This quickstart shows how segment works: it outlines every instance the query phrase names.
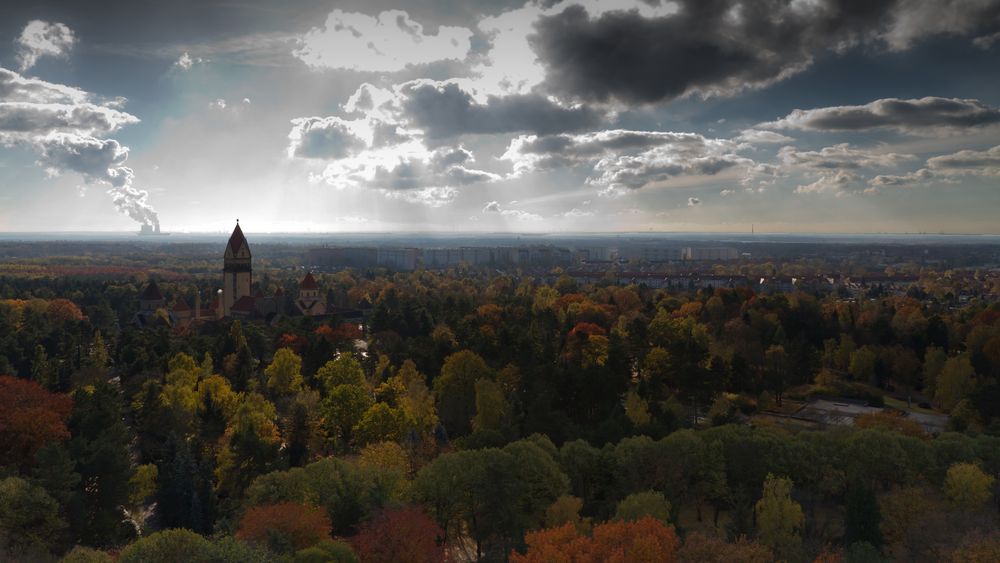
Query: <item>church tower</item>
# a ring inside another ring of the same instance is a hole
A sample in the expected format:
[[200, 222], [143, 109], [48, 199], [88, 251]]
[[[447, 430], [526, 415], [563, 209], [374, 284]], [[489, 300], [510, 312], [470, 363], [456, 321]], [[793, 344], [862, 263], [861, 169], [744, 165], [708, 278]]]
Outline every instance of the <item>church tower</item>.
[[233, 304], [242, 297], [251, 295], [252, 272], [251, 267], [251, 253], [246, 239], [237, 220], [237, 224], [228, 242], [224, 256], [222, 311], [223, 316], [229, 316]]

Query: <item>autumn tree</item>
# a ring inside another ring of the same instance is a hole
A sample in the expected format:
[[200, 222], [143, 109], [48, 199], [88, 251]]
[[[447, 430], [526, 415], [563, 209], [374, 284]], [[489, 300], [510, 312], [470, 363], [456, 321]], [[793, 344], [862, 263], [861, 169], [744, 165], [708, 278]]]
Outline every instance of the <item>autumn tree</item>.
[[860, 428], [881, 428], [898, 432], [909, 436], [922, 438], [926, 436], [922, 426], [917, 422], [906, 417], [902, 412], [886, 410], [878, 412], [866, 413], [859, 415], [854, 422], [855, 427]]
[[392, 563], [404, 561], [415, 563], [440, 563], [450, 560], [445, 546], [441, 543], [444, 537], [444, 531], [418, 507], [404, 507], [396, 509], [388, 509], [383, 511], [370, 521], [361, 526], [359, 532], [352, 540], [352, 544], [362, 561], [376, 563]]
[[677, 552], [680, 542], [673, 528], [650, 516], [646, 516], [636, 521], [614, 521], [595, 526], [591, 536], [580, 535], [572, 524], [567, 523], [560, 527], [532, 532], [525, 536], [526, 548], [524, 555], [514, 551], [510, 556], [511, 563], [602, 563], [606, 562], [615, 563], [637, 562], [642, 563], [670, 563], [678, 561]]
[[677, 560], [682, 563], [729, 563], [733, 562], [748, 563], [769, 563], [775, 560], [773, 552], [766, 546], [756, 541], [751, 540], [744, 536], [738, 537], [734, 542], [728, 542], [721, 538], [706, 535], [698, 532], [688, 534], [685, 538], [684, 543], [677, 552]]
[[45, 445], [60, 442], [70, 437], [66, 424], [73, 406], [73, 400], [65, 394], [50, 393], [35, 382], [23, 380], [8, 376], [0, 376], [0, 467], [11, 464], [24, 470], [34, 462], [36, 452]]
[[312, 546], [330, 537], [332, 525], [326, 511], [314, 506], [289, 502], [275, 504], [255, 506], [248, 509], [241, 520], [236, 535], [238, 539], [261, 545], [265, 545], [274, 552], [287, 553]]

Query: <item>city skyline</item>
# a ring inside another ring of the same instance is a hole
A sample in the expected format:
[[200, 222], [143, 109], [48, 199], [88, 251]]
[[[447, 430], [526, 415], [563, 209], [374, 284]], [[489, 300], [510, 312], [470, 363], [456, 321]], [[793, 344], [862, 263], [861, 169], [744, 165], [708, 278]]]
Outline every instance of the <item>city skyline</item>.
[[269, 0], [211, 3], [192, 0], [139, 6], [120, 0], [104, 0], [83, 6], [68, 1], [6, 2], [0, 9], [0, 232], [138, 231], [140, 224], [159, 221], [164, 232], [225, 232], [239, 216], [249, 232], [599, 232], [606, 231], [759, 232], [871, 233], [890, 232], [999, 233], [1000, 188], [1000, 2], [915, 0], [856, 3], [825, 0], [682, 2], [573, 0], [560, 2], [297, 2], [291, 7]]

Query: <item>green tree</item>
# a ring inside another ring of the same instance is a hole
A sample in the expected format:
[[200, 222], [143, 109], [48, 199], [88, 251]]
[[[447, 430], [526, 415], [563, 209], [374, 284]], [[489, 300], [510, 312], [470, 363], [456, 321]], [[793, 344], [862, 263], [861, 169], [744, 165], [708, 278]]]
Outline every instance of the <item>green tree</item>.
[[118, 559], [119, 563], [134, 563], [165, 562], [170, 561], [198, 563], [208, 563], [215, 558], [216, 550], [210, 541], [191, 531], [180, 529], [176, 529], [155, 533], [140, 539], [125, 548]]
[[475, 384], [476, 406], [476, 413], [471, 424], [475, 431], [488, 431], [507, 434], [510, 429], [510, 407], [503, 390], [498, 383], [488, 379], [480, 379]]
[[63, 558], [59, 560], [59, 563], [114, 563], [115, 559], [111, 557], [108, 553], [83, 546], [75, 546], [72, 550], [67, 553]]
[[69, 423], [72, 436], [68, 448], [81, 478], [82, 501], [78, 510], [70, 514], [70, 522], [73, 530], [84, 544], [95, 546], [113, 545], [132, 531], [122, 521], [121, 507], [127, 505], [129, 496], [129, 481], [133, 474], [128, 450], [130, 442], [129, 431], [124, 422], [120, 395], [117, 388], [108, 383], [101, 382], [91, 388], [79, 389], [74, 395], [74, 407]]
[[45, 349], [41, 344], [36, 344], [34, 352], [34, 357], [31, 364], [31, 379], [44, 388], [50, 390], [55, 390], [57, 385], [55, 369], [49, 359]]
[[215, 472], [219, 494], [230, 499], [238, 499], [255, 477], [275, 468], [280, 458], [279, 452], [281, 441], [276, 424], [276, 410], [273, 404], [257, 393], [252, 392], [244, 394], [224, 438], [224, 444], [218, 456]]
[[402, 439], [406, 423], [403, 411], [391, 407], [385, 403], [375, 403], [364, 413], [354, 429], [354, 433], [359, 444], [368, 444], [385, 441], [398, 441]]
[[265, 370], [269, 392], [279, 396], [285, 396], [295, 393], [301, 389], [303, 381], [301, 373], [302, 361], [301, 357], [289, 348], [280, 348], [275, 353], [272, 362]]
[[50, 444], [38, 450], [35, 457], [36, 463], [32, 471], [32, 482], [42, 488], [63, 507], [68, 508], [75, 505], [80, 494], [78, 491], [81, 478], [76, 469], [76, 465], [67, 448], [64, 444]]
[[363, 416], [374, 403], [368, 391], [360, 385], [348, 384], [341, 384], [332, 388], [323, 403], [324, 419], [328, 435], [341, 450], [346, 450], [354, 443], [354, 429], [360, 422]]
[[792, 500], [790, 494], [793, 482], [789, 479], [768, 474], [763, 487], [763, 497], [756, 504], [755, 510], [761, 542], [771, 548], [779, 558], [794, 559], [798, 555], [801, 545], [800, 530], [805, 519], [801, 506]]
[[350, 545], [339, 541], [325, 540], [311, 547], [297, 551], [294, 555], [293, 563], [360, 563]]
[[943, 368], [948, 359], [948, 355], [942, 348], [931, 346], [926, 349], [923, 362], [922, 375], [925, 392], [930, 396], [934, 396], [938, 376]]
[[966, 355], [949, 358], [945, 363], [938, 375], [935, 387], [935, 400], [944, 410], [949, 411], [954, 407], [973, 390], [975, 383], [975, 372], [968, 357]]
[[363, 369], [360, 363], [350, 354], [342, 353], [335, 359], [329, 361], [318, 370], [316, 374], [316, 379], [321, 382], [324, 388], [329, 392], [341, 385], [355, 385], [363, 388], [366, 386], [366, 382]]
[[476, 399], [475, 384], [480, 378], [493, 378], [493, 373], [480, 356], [469, 350], [463, 350], [447, 357], [439, 375], [434, 382], [434, 393], [437, 400], [439, 416], [450, 436], [456, 437], [468, 434], [471, 428], [471, 421], [475, 414]]
[[59, 516], [59, 504], [40, 487], [31, 485], [28, 481], [17, 477], [9, 477], [0, 481], [0, 557], [10, 557], [14, 560], [31, 560], [43, 556], [49, 549], [58, 532], [65, 527], [65, 523]]
[[645, 516], [651, 516], [666, 524], [670, 523], [671, 506], [663, 494], [655, 491], [645, 491], [631, 494], [618, 503], [615, 514], [614, 519], [632, 521], [638, 520]]
[[635, 390], [629, 390], [626, 394], [624, 404], [625, 414], [632, 423], [634, 427], [638, 429], [648, 425], [651, 421], [651, 417], [648, 406], [646, 401], [642, 399]]
[[405, 360], [395, 377], [400, 379], [405, 392], [399, 399], [399, 404], [406, 416], [409, 426], [421, 435], [431, 432], [438, 422], [438, 418], [434, 402], [434, 397], [427, 385], [425, 376], [417, 370], [415, 363], [411, 360]]
[[363, 471], [356, 465], [334, 457], [328, 457], [305, 466], [284, 471], [276, 471], [263, 475], [256, 479], [247, 491], [245, 498], [248, 506], [293, 502], [318, 505], [326, 509], [333, 527], [334, 534], [340, 536], [352, 535], [361, 519], [377, 507], [377, 499], [372, 487], [374, 483], [366, 480]]
[[875, 373], [878, 356], [875, 350], [868, 345], [854, 351], [851, 355], [849, 367], [849, 371], [852, 377], [858, 381], [869, 382], [874, 381], [876, 373]]
[[476, 542], [478, 559], [488, 554], [492, 557], [502, 557], [522, 542], [525, 531], [541, 525], [548, 507], [568, 490], [568, 480], [548, 453], [534, 442], [523, 440], [509, 444], [502, 449], [491, 448], [462, 451], [441, 455], [418, 472], [413, 484], [413, 498], [427, 507], [429, 514], [445, 531], [446, 537], [456, 539], [464, 533]]
[[846, 516], [844, 541], [848, 546], [857, 542], [864, 542], [876, 547], [881, 547], [883, 540], [880, 529], [881, 517], [878, 502], [872, 488], [865, 481], [859, 480], [848, 487], [845, 508]]
[[995, 478], [983, 472], [977, 465], [970, 463], [955, 463], [948, 469], [944, 483], [944, 492], [954, 505], [963, 510], [974, 510], [983, 506], [987, 500], [991, 498]]

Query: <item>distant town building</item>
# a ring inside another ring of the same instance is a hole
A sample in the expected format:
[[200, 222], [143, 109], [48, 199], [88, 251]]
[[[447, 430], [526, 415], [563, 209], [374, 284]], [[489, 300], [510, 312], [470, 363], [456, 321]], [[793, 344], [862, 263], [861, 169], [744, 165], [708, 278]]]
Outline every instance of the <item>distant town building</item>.
[[693, 261], [724, 261], [737, 260], [740, 256], [739, 252], [736, 248], [728, 247], [688, 247], [684, 249], [685, 259]]

